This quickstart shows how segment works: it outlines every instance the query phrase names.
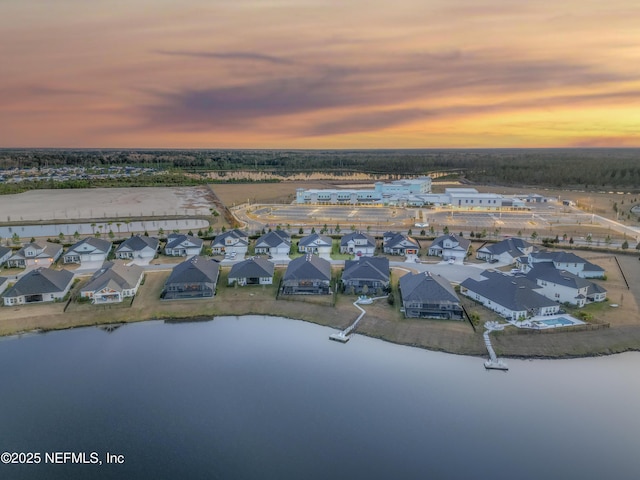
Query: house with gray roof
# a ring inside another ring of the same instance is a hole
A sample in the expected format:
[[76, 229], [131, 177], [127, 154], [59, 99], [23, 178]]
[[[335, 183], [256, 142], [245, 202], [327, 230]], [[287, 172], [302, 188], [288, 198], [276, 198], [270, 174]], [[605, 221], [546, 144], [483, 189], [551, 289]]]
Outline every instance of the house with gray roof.
[[62, 300], [69, 291], [73, 283], [74, 274], [66, 270], [54, 270], [50, 268], [43, 268], [42, 267], [29, 271], [24, 275], [11, 287], [2, 295], [3, 301], [5, 306], [23, 305], [24, 304]]
[[606, 297], [606, 293], [602, 287], [598, 287], [598, 291], [592, 286], [592, 282], [568, 271], [556, 269], [551, 262], [542, 262], [537, 264], [526, 273], [526, 277], [535, 282], [540, 287], [540, 293], [548, 298], [561, 303], [567, 303], [580, 307], [584, 306], [589, 300], [588, 296], [591, 290], [593, 301], [603, 301]]
[[202, 256], [193, 256], [175, 267], [165, 283], [161, 298], [166, 300], [179, 299], [188, 299], [214, 297], [215, 293], [219, 274], [219, 263], [214, 260], [210, 260]]
[[347, 293], [356, 294], [374, 294], [379, 295], [388, 290], [390, 282], [390, 278], [389, 259], [385, 257], [358, 257], [358, 260], [346, 260], [342, 276], [343, 291]]
[[107, 240], [94, 237], [87, 237], [70, 247], [63, 255], [63, 263], [67, 264], [72, 263], [77, 263], [81, 264], [87, 262], [104, 262], [106, 259], [112, 247], [112, 242]]
[[446, 319], [463, 320], [463, 310], [455, 291], [449, 281], [439, 275], [428, 272], [414, 274], [410, 273], [400, 277], [399, 286], [405, 318], [423, 318]]
[[303, 253], [308, 253], [326, 256], [331, 255], [332, 245], [332, 240], [330, 237], [314, 233], [300, 239], [298, 243], [298, 252]]
[[248, 233], [238, 229], [233, 229], [216, 236], [211, 245], [213, 255], [214, 254], [229, 254], [234, 253], [241, 256], [244, 256], [248, 250], [249, 238]]
[[274, 230], [263, 235], [256, 241], [254, 253], [259, 254], [267, 254], [271, 256], [285, 256], [290, 253], [291, 245], [291, 239], [289, 234], [283, 230]]
[[165, 246], [165, 254], [169, 256], [188, 256], [199, 255], [202, 249], [203, 245], [202, 239], [190, 235], [173, 233], [167, 236], [167, 242]]
[[34, 266], [49, 267], [62, 255], [63, 247], [59, 244], [47, 242], [32, 242], [26, 244], [7, 259], [7, 267], [25, 268], [29, 266]]
[[408, 318], [432, 318], [450, 320], [463, 320], [463, 310], [455, 291], [447, 279], [438, 275], [427, 272], [420, 273], [409, 273], [401, 277], [399, 284], [404, 316]]
[[373, 236], [360, 232], [353, 232], [342, 236], [340, 243], [340, 253], [347, 254], [353, 254], [357, 256], [364, 256], [371, 257], [375, 254], [376, 242]]
[[0, 277], [0, 294], [1, 294], [8, 288], [9, 284], [9, 279], [5, 277]]
[[533, 249], [533, 245], [523, 239], [512, 237], [493, 244], [486, 244], [477, 250], [476, 254], [476, 258], [490, 262], [500, 262], [507, 265], [515, 263], [518, 258], [532, 253]]
[[139, 259], [153, 259], [158, 252], [159, 242], [157, 238], [140, 235], [135, 235], [122, 242], [115, 250], [115, 257], [118, 259], [126, 259], [130, 260]]
[[94, 304], [117, 303], [121, 302], [126, 298], [135, 296], [143, 278], [144, 274], [144, 269], [140, 266], [133, 264], [126, 265], [121, 261], [115, 262], [107, 262], [97, 271], [94, 274], [86, 286], [80, 289], [80, 296], [83, 298], [90, 298]]
[[487, 308], [496, 312], [508, 320], [523, 320], [533, 316], [557, 314], [561, 305], [540, 293], [541, 287], [529, 279], [523, 276], [515, 276], [492, 270], [483, 271], [479, 280], [468, 278], [460, 284], [460, 293], [480, 303]]
[[9, 259], [12, 255], [12, 248], [0, 246], [0, 266], [2, 266], [5, 262], [9, 260]]
[[315, 255], [308, 254], [294, 259], [289, 263], [283, 279], [281, 290], [282, 294], [331, 294], [331, 266], [330, 262]]
[[383, 235], [383, 252], [388, 254], [405, 256], [410, 255], [415, 255], [419, 253], [420, 246], [419, 242], [415, 239], [406, 235], [401, 234], [397, 232], [385, 232]]
[[468, 239], [451, 234], [447, 234], [439, 237], [434, 240], [430, 246], [428, 251], [428, 255], [433, 256], [440, 256], [446, 261], [451, 260], [461, 262], [466, 258], [471, 243]]
[[228, 284], [231, 285], [235, 282], [238, 286], [255, 285], [269, 285], [273, 283], [274, 269], [274, 264], [263, 258], [256, 257], [234, 264], [228, 276]]
[[567, 271], [582, 278], [603, 278], [605, 275], [605, 270], [601, 267], [586, 260], [571, 252], [559, 251], [542, 251], [538, 252], [532, 252], [525, 257], [521, 257], [518, 261], [519, 268], [526, 273], [537, 265], [544, 263], [552, 264], [555, 269]]

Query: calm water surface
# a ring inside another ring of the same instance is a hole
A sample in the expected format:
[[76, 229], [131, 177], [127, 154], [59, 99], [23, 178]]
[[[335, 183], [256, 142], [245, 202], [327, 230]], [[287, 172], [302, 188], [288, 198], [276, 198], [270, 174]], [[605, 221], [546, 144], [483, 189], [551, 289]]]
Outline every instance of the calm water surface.
[[282, 479], [472, 479], [637, 479], [640, 471], [640, 388], [637, 381], [640, 354], [632, 353], [603, 358], [556, 361], [510, 361], [510, 372], [485, 372], [481, 359], [456, 356], [398, 346], [356, 335], [347, 346], [328, 341], [330, 329], [276, 317], [221, 317], [212, 322], [173, 324], [155, 322], [127, 325], [111, 333], [92, 328], [0, 340], [0, 452], [97, 452], [102, 460], [106, 452], [125, 455], [124, 465], [0, 465], [0, 478], [23, 479], [125, 478]]

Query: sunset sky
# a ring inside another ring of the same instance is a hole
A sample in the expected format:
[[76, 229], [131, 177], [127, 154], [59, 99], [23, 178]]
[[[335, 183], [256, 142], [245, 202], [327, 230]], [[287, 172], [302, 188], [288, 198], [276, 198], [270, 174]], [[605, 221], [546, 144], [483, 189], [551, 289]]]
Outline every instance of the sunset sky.
[[181, 0], [1, 0], [0, 11], [0, 147], [225, 148], [372, 148], [640, 146], [640, 3], [636, 0], [538, 0], [531, 2], [508, 0]]

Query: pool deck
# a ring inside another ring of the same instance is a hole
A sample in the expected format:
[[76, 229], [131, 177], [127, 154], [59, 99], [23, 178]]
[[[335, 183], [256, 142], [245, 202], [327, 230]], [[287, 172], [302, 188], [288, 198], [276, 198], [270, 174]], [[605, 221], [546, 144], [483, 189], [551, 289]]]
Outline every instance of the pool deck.
[[[514, 321], [507, 321], [512, 325], [518, 328], [539, 329], [548, 329], [564, 327], [569, 327], [577, 325], [582, 325], [586, 323], [567, 314], [560, 314], [558, 315], [532, 317], [522, 322]], [[569, 320], [573, 323], [569, 324], [564, 324], [560, 323], [554, 324], [548, 324], [543, 322], [556, 319], [562, 319], [560, 318]]]

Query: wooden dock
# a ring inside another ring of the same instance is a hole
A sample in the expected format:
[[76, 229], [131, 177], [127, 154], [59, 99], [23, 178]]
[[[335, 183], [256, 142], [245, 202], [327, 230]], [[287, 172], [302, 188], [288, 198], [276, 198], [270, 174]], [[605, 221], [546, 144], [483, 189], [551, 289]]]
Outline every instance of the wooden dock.
[[350, 335], [356, 327], [359, 322], [366, 313], [366, 311], [358, 305], [359, 303], [370, 304], [375, 300], [388, 297], [384, 296], [371, 298], [362, 297], [361, 295], [353, 304], [354, 306], [359, 309], [361, 313], [353, 323], [348, 327], [344, 330], [330, 335], [328, 339], [342, 343], [346, 343], [350, 340]]
[[508, 367], [502, 359], [498, 359], [496, 354], [491, 344], [490, 340], [489, 335], [492, 331], [496, 331], [503, 330], [505, 325], [503, 324], [499, 324], [496, 322], [488, 322], [484, 324], [486, 329], [483, 335], [486, 347], [488, 351], [490, 359], [484, 362], [485, 369], [489, 369], [507, 371]]

